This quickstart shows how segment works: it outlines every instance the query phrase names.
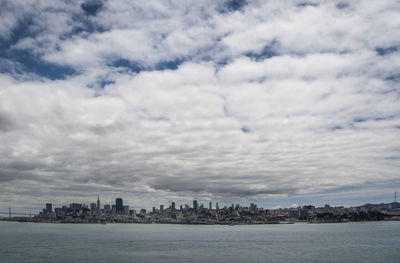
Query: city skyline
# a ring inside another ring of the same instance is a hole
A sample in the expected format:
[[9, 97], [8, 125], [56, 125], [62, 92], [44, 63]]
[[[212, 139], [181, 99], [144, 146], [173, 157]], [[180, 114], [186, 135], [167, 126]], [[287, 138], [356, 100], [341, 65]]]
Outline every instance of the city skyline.
[[[123, 202], [124, 199], [120, 197], [115, 198], [112, 200], [100, 201], [100, 196], [97, 196], [97, 201], [90, 200], [69, 202], [64, 200], [64, 203], [46, 203], [46, 210], [48, 204], [52, 207], [70, 207], [74, 205], [79, 205], [87, 208], [91, 211], [96, 211], [100, 212], [98, 208], [102, 210], [113, 211], [115, 206], [115, 214], [123, 214], [124, 206], [131, 210], [139, 211], [143, 209], [149, 212], [155, 209], [162, 212], [165, 209], [173, 207], [178, 207], [175, 209], [180, 210], [184, 207], [189, 205], [193, 202], [192, 208], [196, 208], [200, 206], [211, 209], [212, 206], [214, 210], [217, 207], [229, 207], [232, 205], [239, 205], [243, 207], [253, 204], [263, 209], [284, 209], [297, 208], [305, 206], [324, 207], [322, 206], [331, 205], [334, 207], [358, 207], [367, 204], [397, 203], [397, 189], [393, 193], [393, 200], [384, 200], [384, 202], [380, 202], [377, 200], [371, 200], [371, 202], [348, 205], [341, 203], [336, 199], [334, 203], [320, 201], [320, 202], [311, 201], [308, 203], [293, 203], [285, 205], [281, 202], [281, 205], [269, 206], [265, 206], [258, 201], [230, 201], [196, 200], [187, 201], [187, 200], [168, 201], [165, 203], [153, 203], [151, 207], [142, 206], [138, 204], [127, 203], [127, 199]], [[8, 207], [9, 213], [13, 213], [19, 215], [37, 215], [42, 209], [41, 204], [36, 207], [26, 207], [22, 206], [12, 207]], [[8, 214], [4, 211], [0, 210], [0, 214]], [[100, 203], [102, 204], [103, 208], [101, 208]]]
[[168, 224], [205, 224], [210, 225], [214, 224], [221, 225], [250, 224], [293, 224], [297, 222], [320, 223], [356, 222], [365, 221], [380, 221], [385, 220], [396, 221], [400, 220], [400, 203], [396, 202], [397, 192], [394, 192], [394, 202], [377, 204], [365, 204], [361, 206], [352, 207], [324, 205], [318, 206], [309, 205], [268, 209], [260, 207], [253, 203], [242, 205], [235, 203], [228, 205], [222, 205], [217, 202], [209, 201], [208, 206], [193, 199], [191, 204], [177, 205], [174, 201], [166, 205], [160, 204], [149, 209], [144, 208], [134, 209], [125, 203], [122, 198], [117, 197], [113, 204], [103, 204], [103, 209], [98, 195], [96, 202], [92, 202], [88, 205], [80, 203], [70, 203], [69, 205], [55, 206], [51, 203], [46, 203], [39, 213], [32, 214], [14, 212], [9, 208], [8, 217], [4, 216], [6, 213], [0, 211], [0, 221], [34, 222], [41, 223], [94, 223], [98, 224], [121, 223], [140, 223], [147, 224], [151, 223]]
[[369, 203], [392, 202], [394, 190], [400, 189], [400, 109], [399, 96], [400, 40], [398, 16], [399, 6], [395, 0], [373, 1], [296, 1], [233, 0], [213, 1], [120, 1], [86, 0], [56, 1], [34, 0], [5, 0], [0, 20], [0, 212], [9, 208], [35, 210], [48, 200], [60, 205], [65, 200], [92, 203], [91, 199], [98, 196], [106, 201], [120, 195], [128, 203], [149, 208], [158, 203], [186, 203], [194, 199], [206, 204], [210, 201], [245, 204], [251, 202], [267, 208], [312, 204], [317, 206], [327, 204], [353, 206]]

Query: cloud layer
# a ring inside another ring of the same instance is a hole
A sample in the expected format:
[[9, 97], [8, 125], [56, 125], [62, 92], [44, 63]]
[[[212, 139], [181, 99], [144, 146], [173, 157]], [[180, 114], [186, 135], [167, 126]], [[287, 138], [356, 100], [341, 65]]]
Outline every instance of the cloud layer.
[[337, 189], [351, 189], [363, 197], [362, 189], [373, 186], [389, 192], [400, 183], [400, 105], [399, 101], [400, 35], [399, 7], [396, 1], [248, 1], [230, 0], [222, 2], [216, 1], [27, 1], [6, 1], [0, 17], [0, 194], [0, 207], [24, 203], [32, 206], [52, 199], [56, 203], [84, 200], [99, 194], [109, 199], [122, 195], [133, 204], [147, 206], [173, 200], [184, 202], [194, 198], [202, 200], [233, 200], [260, 199], [312, 194], [329, 195]]

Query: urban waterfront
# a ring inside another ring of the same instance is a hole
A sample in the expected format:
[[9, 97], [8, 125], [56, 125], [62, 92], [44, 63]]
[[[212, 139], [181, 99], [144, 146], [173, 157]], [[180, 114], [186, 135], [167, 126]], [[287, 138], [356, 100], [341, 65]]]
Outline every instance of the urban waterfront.
[[[153, 207], [150, 213], [145, 209], [140, 209], [140, 213], [133, 209], [129, 209], [130, 205], [124, 205], [122, 198], [115, 198], [115, 205], [105, 204], [102, 207], [99, 196], [96, 203], [90, 203], [90, 207], [83, 203], [72, 203], [68, 206], [56, 207], [53, 211], [53, 203], [47, 203], [40, 213], [36, 215], [29, 214], [29, 217], [12, 217], [11, 206], [7, 217], [0, 217], [0, 220], [8, 221], [54, 223], [99, 223], [103, 224], [112, 223], [142, 223], [146, 224], [153, 223], [180, 224], [220, 224], [224, 225], [247, 224], [271, 224], [300, 222], [319, 223], [333, 223], [363, 221], [400, 220], [400, 203], [397, 202], [397, 192], [395, 192], [394, 202], [390, 203], [372, 204], [367, 204], [355, 207], [333, 206], [327, 204], [321, 207], [316, 207], [312, 205], [307, 205], [289, 208], [265, 209], [252, 203], [248, 207], [233, 203], [229, 206], [220, 207], [217, 201], [214, 209], [213, 202], [209, 202], [208, 208], [194, 199], [192, 208], [188, 204], [182, 205], [177, 208], [176, 203], [172, 202], [170, 206], [159, 205], [159, 208]], [[0, 212], [1, 215], [6, 213]]]
[[303, 223], [286, 225], [244, 225], [230, 226], [216, 225], [208, 226], [148, 224], [111, 224], [107, 225], [93, 224], [44, 224], [9, 222], [0, 222], [0, 254], [2, 263], [47, 262], [199, 262], [386, 262], [398, 262], [400, 255], [400, 221], [365, 222], [340, 224], [307, 224]]

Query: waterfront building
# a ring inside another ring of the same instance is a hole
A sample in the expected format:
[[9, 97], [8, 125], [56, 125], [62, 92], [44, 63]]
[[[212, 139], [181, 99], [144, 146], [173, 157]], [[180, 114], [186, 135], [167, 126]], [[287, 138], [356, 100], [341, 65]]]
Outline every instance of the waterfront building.
[[129, 206], [127, 205], [125, 206], [123, 206], [123, 214], [125, 215], [129, 215]]
[[297, 209], [293, 208], [294, 209], [290, 209], [289, 212], [289, 218], [296, 219], [300, 218], [299, 217], [299, 211]]
[[90, 203], [90, 210], [93, 211], [97, 211], [97, 207], [96, 203]]
[[46, 213], [51, 213], [53, 211], [52, 208], [52, 203], [46, 203]]
[[118, 214], [122, 214], [123, 212], [123, 199], [121, 198], [117, 198], [115, 202], [116, 209], [116, 213]]
[[97, 211], [99, 215], [101, 213], [100, 202], [99, 196], [98, 195], [97, 204]]
[[64, 217], [66, 213], [65, 212], [63, 208], [56, 208], [54, 209], [55, 211], [56, 217]]
[[82, 209], [82, 204], [76, 203], [71, 203], [70, 205], [70, 209], [74, 212], [78, 211]]
[[116, 214], [117, 213], [116, 210], [116, 205], [112, 205], [112, 214]]
[[299, 218], [300, 220], [304, 220], [308, 219], [309, 211], [308, 209], [301, 209], [299, 212]]

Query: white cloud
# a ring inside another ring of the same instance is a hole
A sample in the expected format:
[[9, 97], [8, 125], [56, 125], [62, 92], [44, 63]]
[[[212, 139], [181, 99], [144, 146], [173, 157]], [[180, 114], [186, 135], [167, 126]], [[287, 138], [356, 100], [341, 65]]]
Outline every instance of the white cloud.
[[[335, 4], [322, 2], [317, 6], [298, 7], [295, 2], [268, 3], [262, 1], [251, 3], [241, 10], [221, 13], [213, 2], [190, 2], [180, 5], [162, 1], [108, 1], [96, 15], [86, 18], [80, 7], [81, 1], [56, 5], [43, 1], [36, 7], [31, 3], [21, 11], [3, 18], [11, 28], [25, 15], [41, 9], [41, 19], [35, 18], [27, 30], [32, 33], [15, 41], [7, 50], [32, 52], [44, 62], [74, 67], [78, 72], [58, 81], [32, 75], [25, 64], [24, 80], [16, 77], [17, 73], [0, 74], [0, 168], [1, 191], [6, 203], [43, 203], [47, 198], [62, 202], [72, 195], [83, 199], [100, 193], [110, 199], [122, 193], [134, 203], [146, 206], [172, 200], [186, 201], [191, 198], [221, 200], [250, 199], [280, 197], [287, 195], [320, 193], [342, 187], [361, 187], [365, 184], [398, 185], [400, 108], [398, 101], [399, 25], [394, 1], [352, 1], [347, 8], [338, 9]], [[119, 58], [142, 67], [138, 73], [111, 64]], [[183, 60], [165, 70], [154, 70], [159, 62]], [[380, 56], [375, 48], [398, 47]], [[1, 36], [5, 39], [13, 32], [0, 28]], [[261, 54], [266, 45], [270, 54]]]

